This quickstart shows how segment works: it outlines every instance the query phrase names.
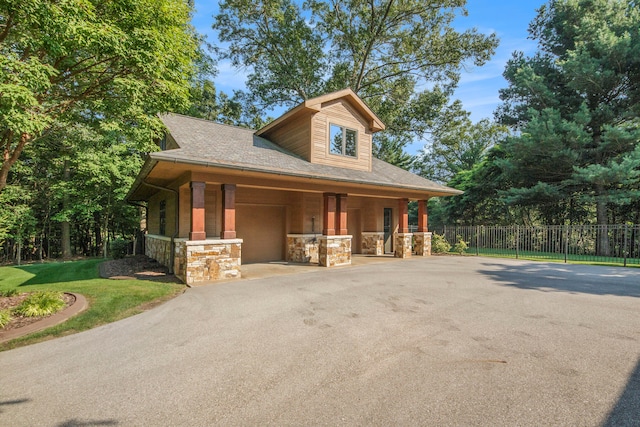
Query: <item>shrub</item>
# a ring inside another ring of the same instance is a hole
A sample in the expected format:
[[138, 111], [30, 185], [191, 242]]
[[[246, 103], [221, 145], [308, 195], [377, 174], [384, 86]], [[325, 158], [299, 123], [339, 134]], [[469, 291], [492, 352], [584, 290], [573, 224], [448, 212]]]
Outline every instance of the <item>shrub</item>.
[[62, 293], [53, 291], [39, 291], [30, 295], [15, 309], [15, 313], [28, 317], [32, 317], [47, 316], [56, 313], [66, 306], [62, 297]]
[[445, 235], [439, 235], [433, 232], [432, 239], [432, 253], [448, 253], [451, 248], [451, 246], [444, 236]]
[[461, 236], [457, 236], [458, 241], [459, 242], [454, 245], [453, 250], [455, 252], [461, 255], [465, 253], [468, 248], [468, 244], [463, 240]]
[[3, 328], [10, 322], [11, 318], [11, 310], [9, 309], [3, 309], [5, 310], [0, 310], [0, 329]]
[[124, 258], [127, 254], [128, 246], [129, 243], [126, 239], [118, 238], [111, 241], [110, 246], [111, 256], [115, 259], [120, 259]]
[[0, 297], [10, 297], [15, 296], [19, 294], [19, 292], [18, 290], [14, 288], [15, 289], [10, 289], [2, 291], [0, 291]]

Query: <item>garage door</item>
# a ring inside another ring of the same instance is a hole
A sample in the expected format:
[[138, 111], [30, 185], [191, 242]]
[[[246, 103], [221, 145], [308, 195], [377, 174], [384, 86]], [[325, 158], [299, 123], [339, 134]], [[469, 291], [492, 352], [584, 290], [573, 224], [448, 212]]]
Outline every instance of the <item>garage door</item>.
[[238, 238], [243, 238], [242, 251], [242, 264], [259, 262], [276, 261], [284, 260], [284, 249], [286, 236], [285, 229], [285, 206], [246, 205], [236, 205], [236, 229]]

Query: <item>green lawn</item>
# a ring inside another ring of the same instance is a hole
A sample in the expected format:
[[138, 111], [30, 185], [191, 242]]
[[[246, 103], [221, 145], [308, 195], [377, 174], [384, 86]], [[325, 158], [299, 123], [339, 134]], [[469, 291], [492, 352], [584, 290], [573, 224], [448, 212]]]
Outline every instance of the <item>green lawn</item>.
[[[625, 261], [621, 258], [597, 256], [593, 255], [586, 255], [568, 254], [567, 259], [567, 263], [609, 266], [623, 266]], [[565, 262], [564, 254], [560, 253], [528, 251], [519, 251], [517, 258], [525, 260], [560, 262]], [[512, 249], [494, 249], [482, 248], [477, 251], [478, 255], [503, 258], [516, 258], [516, 252]], [[637, 258], [627, 258], [627, 267], [640, 267], [640, 260]], [[469, 247], [465, 254], [476, 255], [476, 247]]]
[[84, 295], [90, 304], [87, 310], [59, 325], [24, 337], [0, 344], [1, 351], [85, 330], [139, 313], [146, 306], [169, 299], [185, 289], [184, 285], [172, 283], [163, 283], [140, 280], [112, 280], [100, 278], [98, 274], [98, 265], [104, 260], [98, 259], [80, 261], [47, 263], [16, 267], [0, 267], [0, 292], [16, 288], [20, 292], [29, 292], [39, 290], [53, 290], [63, 292], [74, 292]]

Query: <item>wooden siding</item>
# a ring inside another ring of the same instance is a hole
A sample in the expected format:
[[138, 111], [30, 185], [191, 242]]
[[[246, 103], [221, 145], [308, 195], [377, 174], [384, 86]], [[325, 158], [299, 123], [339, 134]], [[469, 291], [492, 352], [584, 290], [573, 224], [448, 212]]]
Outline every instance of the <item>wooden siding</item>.
[[148, 233], [158, 235], [160, 234], [159, 225], [159, 213], [160, 203], [162, 200], [166, 200], [166, 215], [165, 236], [173, 236], [175, 229], [175, 194], [165, 191], [160, 191], [152, 196], [149, 200], [149, 216], [147, 220], [148, 229]]
[[[315, 114], [312, 121], [311, 162], [333, 166], [352, 169], [370, 171], [372, 159], [372, 135], [368, 128], [368, 124], [345, 100], [336, 100], [324, 104], [321, 111]], [[330, 154], [329, 124], [333, 124], [356, 130], [358, 135], [357, 148], [357, 157]]]
[[362, 232], [361, 223], [362, 225], [361, 216], [361, 209], [354, 209], [348, 208], [347, 224], [348, 234], [352, 236], [352, 245], [351, 243], [352, 252], [357, 254], [361, 253], [361, 241]]
[[[208, 238], [212, 238], [219, 237], [220, 224], [218, 220], [220, 215], [218, 213], [219, 208], [217, 202], [219, 199], [219, 185], [215, 184], [208, 184], [205, 189], [205, 231]], [[182, 185], [179, 189], [179, 199], [180, 207], [179, 214], [181, 219], [179, 225], [179, 232], [178, 237], [183, 238], [188, 238], [191, 225], [191, 191], [189, 183]]]
[[[179, 198], [180, 208], [179, 213], [181, 220], [179, 224], [179, 232], [178, 237], [183, 238], [188, 238], [190, 230], [190, 217], [191, 201], [190, 203], [191, 193], [189, 184], [183, 184], [179, 189]], [[206, 225], [206, 218], [205, 223]]]
[[166, 145], [165, 150], [177, 149], [180, 148], [179, 146], [171, 134], [167, 134], [166, 137]]
[[305, 193], [303, 200], [304, 205], [303, 208], [303, 220], [304, 222], [303, 233], [307, 234], [318, 233], [322, 233], [323, 224], [322, 205], [323, 201], [322, 194], [314, 193]]
[[264, 135], [269, 140], [309, 161], [310, 159], [310, 116], [307, 114], [301, 114], [287, 122], [286, 126], [282, 126]]
[[218, 198], [219, 186], [210, 186], [208, 185], [205, 190], [205, 229], [207, 238], [215, 237], [219, 237], [220, 233], [220, 226], [217, 222], [217, 218], [220, 216], [219, 212], [221, 209], [217, 202]]

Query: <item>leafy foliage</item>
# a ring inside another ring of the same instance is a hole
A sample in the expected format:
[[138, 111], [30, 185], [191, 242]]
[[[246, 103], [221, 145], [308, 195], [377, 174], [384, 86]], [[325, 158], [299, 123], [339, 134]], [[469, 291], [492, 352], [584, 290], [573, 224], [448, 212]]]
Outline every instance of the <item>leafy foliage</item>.
[[155, 114], [186, 104], [189, 80], [197, 54], [197, 39], [188, 25], [190, 7], [182, 0], [125, 0], [117, 2], [105, 2], [94, 0], [68, 0], [60, 2], [33, 0], [10, 0], [0, 3], [0, 141], [4, 152], [0, 172], [0, 192], [6, 185], [9, 171], [27, 145], [40, 137], [58, 120], [64, 121], [71, 114], [91, 115], [117, 120], [110, 123], [126, 127], [134, 123], [140, 128], [158, 123]]
[[461, 236], [457, 236], [458, 241], [453, 247], [453, 252], [457, 253], [461, 255], [463, 254], [467, 251], [468, 247], [467, 241], [466, 243]]
[[19, 306], [15, 308], [14, 312], [27, 317], [38, 317], [51, 315], [59, 311], [65, 307], [65, 303], [62, 297], [62, 293], [53, 291], [39, 291], [33, 293], [26, 298]]
[[459, 32], [450, 26], [457, 13], [465, 13], [463, 0], [395, 1], [336, 0], [331, 2], [315, 0], [305, 2], [302, 9], [290, 0], [268, 0], [256, 2], [245, 0], [229, 0], [222, 2], [213, 26], [218, 32], [220, 40], [229, 44], [229, 48], [221, 53], [222, 57], [231, 59], [233, 65], [249, 70], [247, 83], [251, 98], [262, 108], [294, 105], [314, 96], [349, 87], [363, 99], [387, 125], [387, 131], [374, 136], [375, 156], [406, 168], [410, 166], [412, 158], [402, 151], [407, 143], [423, 137], [435, 127], [459, 78], [459, 71], [463, 63], [470, 62], [480, 66], [488, 60], [497, 44], [495, 35], [485, 36], [474, 30]]
[[500, 94], [506, 102], [499, 112], [502, 121], [521, 130], [520, 135], [507, 140], [504, 145], [505, 157], [498, 165], [511, 180], [514, 188], [505, 191], [505, 201], [512, 204], [533, 205], [540, 209], [542, 218], [549, 224], [586, 219], [583, 211], [581, 217], [574, 217], [573, 206], [580, 204], [594, 204], [598, 224], [609, 223], [608, 207], [612, 204], [632, 204], [640, 201], [640, 163], [635, 152], [640, 135], [640, 32], [640, 6], [632, 2], [601, 0], [557, 0], [542, 7], [530, 27], [530, 32], [539, 42], [539, 51], [532, 59], [516, 53], [504, 72], [510, 86]]
[[115, 259], [120, 259], [124, 258], [127, 254], [127, 250], [129, 242], [127, 240], [120, 238], [114, 240], [110, 242], [111, 256]]
[[3, 309], [5, 310], [0, 310], [0, 329], [5, 327], [8, 323], [9, 324], [12, 318], [11, 314], [11, 310], [7, 309]]
[[11, 297], [16, 295], [20, 293], [19, 292], [17, 289], [6, 289], [8, 290], [0, 291], [0, 296], [7, 297]]
[[68, 257], [74, 254], [97, 255], [100, 250], [106, 255], [107, 241], [119, 235], [131, 236], [139, 226], [139, 208], [125, 204], [124, 197], [142, 163], [142, 154], [158, 148], [151, 142], [163, 132], [157, 113], [188, 108], [190, 83], [195, 79], [196, 66], [211, 73], [213, 65], [199, 45], [202, 41], [189, 25], [190, 6], [181, 0], [156, 0], [105, 2], [90, 0], [66, 0], [62, 2], [44, 2], [37, 0], [0, 2], [0, 144], [3, 150], [0, 178], [0, 248], [5, 258], [19, 260], [22, 254], [40, 259], [62, 255]]
[[432, 253], [447, 253], [451, 250], [451, 246], [444, 235], [440, 235], [436, 233], [432, 233]]
[[[638, 144], [640, 137], [640, 4], [618, 0], [552, 0], [539, 10], [529, 29], [532, 38], [538, 40], [539, 51], [530, 58], [516, 51], [503, 73], [510, 86], [500, 91], [503, 104], [495, 113], [500, 123], [510, 127], [512, 132], [499, 138], [474, 168], [458, 171], [447, 183], [466, 192], [463, 196], [437, 202], [436, 209], [449, 221], [474, 225], [485, 223], [502, 224], [510, 222], [529, 224], [607, 223], [640, 222], [640, 162]], [[604, 230], [599, 237], [598, 248], [608, 248], [608, 234]], [[434, 166], [424, 172], [437, 170]]]

